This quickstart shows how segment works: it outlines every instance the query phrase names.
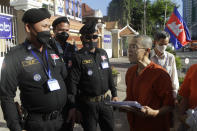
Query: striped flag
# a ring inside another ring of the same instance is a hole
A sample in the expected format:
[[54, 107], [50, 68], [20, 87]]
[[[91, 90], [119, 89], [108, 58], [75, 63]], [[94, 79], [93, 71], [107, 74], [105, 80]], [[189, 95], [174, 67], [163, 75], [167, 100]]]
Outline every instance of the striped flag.
[[167, 23], [166, 24], [165, 31], [169, 32], [170, 36], [170, 42], [173, 43], [175, 48], [178, 49], [185, 45], [191, 41], [191, 38], [186, 24], [181, 16], [178, 11], [176, 7], [175, 6], [174, 11], [171, 15]]

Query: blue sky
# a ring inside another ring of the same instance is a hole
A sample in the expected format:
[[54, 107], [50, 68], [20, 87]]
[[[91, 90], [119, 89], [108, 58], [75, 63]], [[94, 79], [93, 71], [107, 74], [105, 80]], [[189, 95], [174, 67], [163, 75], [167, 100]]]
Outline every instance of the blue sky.
[[101, 9], [102, 12], [104, 16], [107, 15], [107, 8], [109, 4], [111, 1], [112, 0], [82, 0], [82, 3], [84, 3], [88, 4], [91, 8], [96, 9]]
[[[102, 12], [104, 16], [107, 15], [107, 8], [109, 4], [111, 1], [112, 0], [82, 0], [82, 3], [84, 3], [88, 4], [91, 8], [96, 9], [101, 9]], [[181, 8], [179, 8], [179, 11], [181, 15], [182, 13], [182, 0], [174, 0], [179, 4], [181, 4]], [[151, 0], [153, 1], [155, 0]]]

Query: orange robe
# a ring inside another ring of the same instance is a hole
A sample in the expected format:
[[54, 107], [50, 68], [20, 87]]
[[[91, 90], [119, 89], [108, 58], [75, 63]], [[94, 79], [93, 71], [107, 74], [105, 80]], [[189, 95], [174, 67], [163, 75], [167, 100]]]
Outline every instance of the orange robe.
[[189, 107], [190, 109], [194, 109], [197, 105], [197, 64], [195, 64], [191, 66], [188, 71], [186, 75], [183, 83], [180, 88], [179, 93], [180, 95], [189, 99]]
[[[127, 95], [126, 100], [129, 101], [136, 101], [140, 103], [141, 105], [150, 107], [153, 109], [159, 109], [163, 106], [174, 106], [173, 90], [170, 76], [168, 74], [162, 67], [152, 62], [142, 71], [143, 72], [139, 75], [136, 74], [137, 70], [137, 65], [130, 68], [128, 70], [126, 74]], [[150, 117], [142, 117], [138, 116], [133, 113], [129, 112], [127, 116], [128, 116], [128, 120], [130, 125], [130, 131], [169, 131], [170, 127], [170, 120], [169, 113], [165, 115], [159, 116], [154, 118]]]

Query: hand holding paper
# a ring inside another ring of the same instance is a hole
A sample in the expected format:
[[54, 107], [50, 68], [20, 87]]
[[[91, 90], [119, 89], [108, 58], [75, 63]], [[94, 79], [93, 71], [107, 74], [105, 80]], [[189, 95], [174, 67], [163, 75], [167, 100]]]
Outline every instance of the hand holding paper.
[[140, 116], [145, 117], [155, 117], [159, 114], [159, 110], [155, 110], [151, 108], [148, 106], [143, 106], [139, 103], [136, 101], [125, 101], [119, 102], [111, 101], [109, 102], [105, 102], [105, 104], [118, 108], [119, 108], [120, 111], [125, 112], [132, 112]]
[[128, 111], [136, 112], [141, 110], [142, 108], [142, 106], [136, 101], [125, 101], [119, 102], [111, 101], [109, 102], [105, 102], [105, 104], [118, 108], [122, 111], [125, 112], [130, 112]]

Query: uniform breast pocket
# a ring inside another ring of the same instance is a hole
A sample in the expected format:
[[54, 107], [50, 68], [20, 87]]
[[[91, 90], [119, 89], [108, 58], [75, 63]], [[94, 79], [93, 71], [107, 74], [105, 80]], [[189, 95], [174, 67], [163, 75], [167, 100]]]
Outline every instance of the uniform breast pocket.
[[36, 65], [32, 65], [26, 66], [24, 67], [25, 73], [29, 74], [33, 74], [33, 73], [37, 72], [43, 68], [38, 64], [34, 64]]
[[37, 82], [35, 83], [43, 81], [47, 78], [44, 78], [47, 76], [43, 75], [45, 73], [43, 69], [39, 64], [34, 64], [36, 65], [32, 65], [24, 67], [24, 73], [22, 75], [24, 81], [28, 81]]
[[57, 70], [61, 70], [61, 67], [64, 63], [64, 65], [66, 64], [61, 61], [62, 60], [54, 60], [50, 62], [52, 66], [52, 69], [53, 67], [56, 71], [60, 72]]
[[94, 67], [95, 68], [93, 64], [85, 64], [83, 67], [83, 72], [86, 76], [90, 77], [94, 76], [92, 75], [95, 74], [94, 70], [95, 71]]

